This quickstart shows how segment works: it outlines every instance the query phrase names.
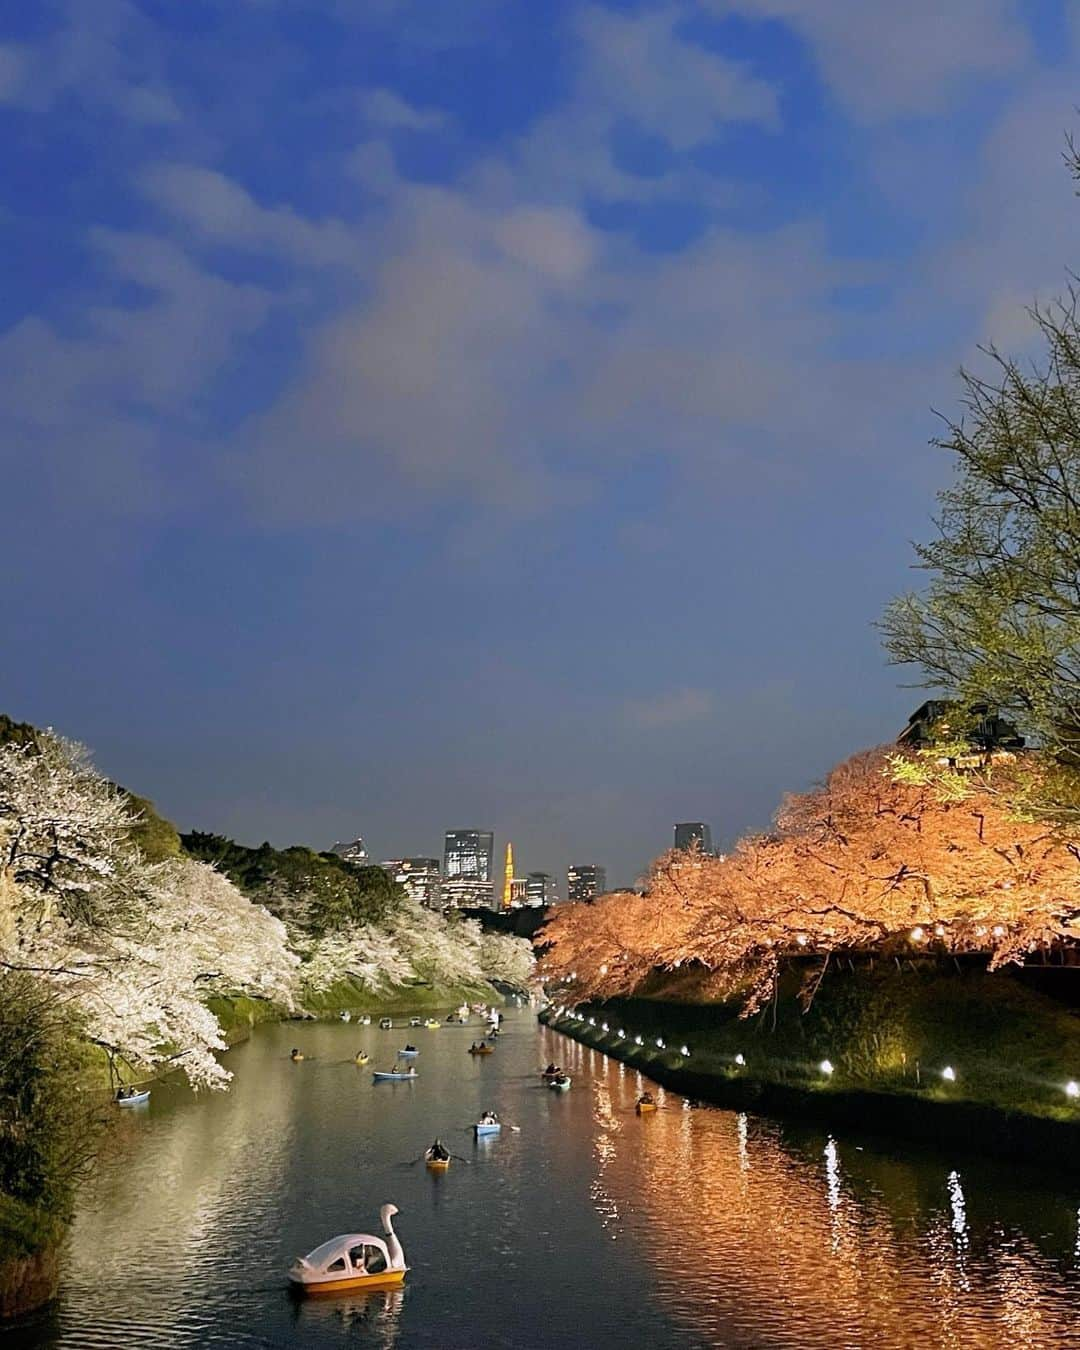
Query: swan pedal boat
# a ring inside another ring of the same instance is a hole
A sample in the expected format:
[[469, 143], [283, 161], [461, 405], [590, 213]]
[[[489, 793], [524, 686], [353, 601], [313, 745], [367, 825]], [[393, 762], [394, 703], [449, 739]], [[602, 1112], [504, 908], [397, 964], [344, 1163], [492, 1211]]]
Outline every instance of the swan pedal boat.
[[369, 1057], [367, 1053], [361, 1051], [356, 1054], [354, 1058], [356, 1064], [362, 1066], [367, 1064], [369, 1060]]
[[423, 1023], [424, 1027], [429, 1030], [441, 1029], [442, 1024], [440, 1021], [433, 1019], [429, 1019]]
[[501, 1122], [477, 1122], [473, 1127], [476, 1138], [491, 1136], [499, 1133], [502, 1127]]
[[553, 1077], [548, 1080], [548, 1087], [554, 1091], [565, 1092], [569, 1090], [573, 1081], [569, 1076], [564, 1074], [558, 1077]]
[[118, 1106], [129, 1107], [145, 1104], [149, 1099], [151, 1094], [149, 1089], [123, 1097], [117, 1096], [115, 1100]]
[[410, 1081], [416, 1079], [418, 1076], [414, 1068], [407, 1070], [373, 1071], [373, 1081]]
[[287, 1274], [293, 1290], [304, 1295], [314, 1295], [400, 1286], [408, 1269], [401, 1245], [392, 1227], [391, 1217], [398, 1212], [396, 1205], [386, 1204], [381, 1207], [380, 1214], [385, 1238], [361, 1233], [340, 1235], [328, 1240], [304, 1257], [296, 1257]]
[[379, 1028], [385, 1030], [392, 1029], [393, 1023], [392, 1018], [388, 1017], [382, 1017], [379, 1022]]

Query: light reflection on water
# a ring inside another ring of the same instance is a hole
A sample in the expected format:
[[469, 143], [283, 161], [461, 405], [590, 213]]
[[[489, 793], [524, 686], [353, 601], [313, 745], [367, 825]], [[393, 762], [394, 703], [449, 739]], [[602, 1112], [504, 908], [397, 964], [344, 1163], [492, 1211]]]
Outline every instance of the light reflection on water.
[[[637, 1070], [543, 1030], [524, 1012], [510, 1017], [496, 1056], [480, 1063], [467, 1057], [468, 1029], [424, 1035], [417, 1083], [374, 1085], [350, 1060], [360, 1045], [384, 1056], [395, 1034], [333, 1025], [264, 1028], [229, 1060], [237, 1079], [230, 1094], [194, 1098], [178, 1083], [158, 1086], [146, 1116], [121, 1118], [74, 1231], [62, 1299], [50, 1313], [0, 1337], [6, 1350], [222, 1347], [371, 1347], [380, 1350], [455, 1350], [476, 1347], [620, 1347], [632, 1342], [663, 1350], [716, 1346], [832, 1350], [836, 1347], [1033, 1347], [1079, 1345], [1080, 1185], [955, 1154], [940, 1157], [690, 1104], [656, 1087], [657, 1112], [638, 1118], [633, 1103], [648, 1083]], [[281, 1276], [290, 1258], [333, 1232], [369, 1227], [386, 1198], [400, 1205], [399, 1224], [411, 1269], [404, 1289], [304, 1303], [289, 1300]], [[436, 1132], [465, 1158], [441, 1176], [409, 1163]], [[489, 1105], [520, 1128], [475, 1146], [467, 1124]], [[539, 1086], [538, 1068], [553, 1057], [575, 1078], [570, 1094], [554, 1094]], [[301, 1067], [288, 1062], [288, 1047], [302, 1038], [309, 1057]]]

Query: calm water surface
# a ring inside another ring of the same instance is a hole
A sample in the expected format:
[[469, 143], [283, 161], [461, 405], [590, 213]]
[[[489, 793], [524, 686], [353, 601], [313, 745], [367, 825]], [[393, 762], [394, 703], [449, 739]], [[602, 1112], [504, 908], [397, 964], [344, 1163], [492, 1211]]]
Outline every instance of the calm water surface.
[[[361, 1046], [381, 1065], [406, 1035], [336, 1023], [265, 1027], [227, 1058], [236, 1078], [230, 1093], [194, 1096], [179, 1081], [158, 1085], [147, 1110], [124, 1113], [74, 1228], [61, 1298], [49, 1312], [0, 1335], [5, 1350], [44, 1347], [383, 1347], [387, 1350], [473, 1350], [477, 1347], [761, 1347], [973, 1347], [1080, 1346], [1080, 1181], [1012, 1168], [957, 1153], [934, 1156], [689, 1104], [661, 1091], [658, 1113], [638, 1119], [632, 1105], [644, 1082], [630, 1069], [544, 1029], [525, 1010], [510, 1013], [496, 1055], [481, 1061], [467, 1056], [470, 1028], [409, 1032], [421, 1051], [417, 1083], [377, 1085], [350, 1060]], [[338, 1232], [377, 1229], [377, 1209], [387, 1199], [400, 1206], [397, 1228], [411, 1268], [404, 1290], [297, 1303], [288, 1298], [283, 1274], [291, 1258]], [[443, 1176], [410, 1164], [437, 1132], [462, 1158]], [[466, 1127], [488, 1105], [521, 1129], [476, 1145]], [[537, 1071], [552, 1056], [575, 1074], [572, 1092], [558, 1095], [538, 1085]], [[294, 1043], [309, 1056], [301, 1065], [287, 1058]]]

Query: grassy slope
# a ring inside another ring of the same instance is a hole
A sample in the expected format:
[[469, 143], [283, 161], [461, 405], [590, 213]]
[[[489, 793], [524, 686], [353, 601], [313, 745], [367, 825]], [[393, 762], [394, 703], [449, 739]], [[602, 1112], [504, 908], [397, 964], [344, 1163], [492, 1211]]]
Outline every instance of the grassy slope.
[[[999, 1110], [1062, 1121], [1080, 1121], [1080, 1107], [1064, 1095], [1064, 1083], [1080, 1077], [1080, 1016], [1023, 986], [1004, 973], [911, 971], [880, 964], [877, 969], [832, 974], [824, 981], [809, 1013], [802, 1013], [791, 987], [783, 989], [776, 1005], [754, 1019], [740, 1021], [735, 1006], [685, 1001], [691, 989], [665, 988], [652, 997], [613, 1002], [595, 1016], [598, 1024], [607, 1019], [611, 1033], [584, 1028], [588, 1042], [622, 1053], [613, 1032], [620, 1027], [649, 1041], [662, 1036], [669, 1048], [631, 1046], [632, 1054], [669, 1069], [685, 1068], [731, 1082], [749, 1080], [823, 1094], [850, 1091], [984, 1105]], [[823, 1076], [817, 1066], [826, 1058], [836, 1066], [831, 1079]], [[948, 1064], [956, 1070], [956, 1082], [944, 1082], [940, 1071]], [[692, 1049], [686, 1060], [676, 1048], [684, 1042]], [[745, 1068], [734, 1063], [736, 1053], [745, 1055]]]

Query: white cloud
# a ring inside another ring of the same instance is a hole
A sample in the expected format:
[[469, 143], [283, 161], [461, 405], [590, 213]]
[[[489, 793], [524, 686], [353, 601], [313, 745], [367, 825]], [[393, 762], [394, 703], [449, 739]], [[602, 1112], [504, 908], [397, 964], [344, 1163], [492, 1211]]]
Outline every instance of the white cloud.
[[98, 230], [91, 237], [108, 273], [116, 282], [134, 282], [148, 294], [145, 302], [135, 307], [103, 306], [85, 311], [78, 329], [70, 332], [31, 315], [0, 336], [0, 393], [12, 445], [17, 444], [24, 462], [63, 490], [58, 494], [98, 511], [159, 510], [162, 505], [161, 451], [196, 441], [200, 433], [199, 401], [207, 385], [234, 353], [238, 344], [264, 321], [271, 298], [255, 287], [235, 285], [205, 272], [174, 245], [153, 236]]
[[867, 0], [708, 0], [713, 12], [783, 20], [801, 33], [814, 49], [825, 83], [859, 117], [870, 121], [901, 115], [927, 115], [942, 108], [963, 78], [1008, 75], [1023, 66], [1031, 47], [1012, 0]]
[[393, 130], [398, 129], [425, 131], [437, 130], [446, 124], [445, 114], [435, 109], [417, 107], [407, 102], [394, 92], [384, 87], [366, 92], [361, 104], [368, 120], [382, 127]]
[[360, 258], [357, 237], [340, 221], [311, 221], [289, 207], [269, 208], [259, 205], [245, 189], [216, 171], [198, 166], [172, 163], [153, 166], [143, 173], [142, 190], [164, 211], [208, 240], [250, 250], [283, 253], [302, 265], [355, 266]]
[[0, 99], [40, 112], [47, 110], [64, 94], [71, 94], [89, 104], [108, 108], [126, 120], [145, 125], [174, 124], [180, 120], [180, 111], [162, 75], [154, 68], [159, 65], [153, 24], [126, 0], [96, 0], [92, 8], [76, 0], [67, 0], [61, 6], [62, 22], [37, 44], [0, 48]]
[[700, 721], [710, 716], [713, 710], [713, 695], [707, 690], [696, 688], [681, 688], [657, 694], [653, 697], [627, 700], [623, 706], [624, 719], [633, 728], [644, 731], [664, 730]]
[[669, 141], [677, 149], [684, 150], [714, 138], [724, 124], [743, 121], [776, 127], [779, 123], [776, 90], [741, 65], [680, 37], [677, 27], [688, 11], [670, 7], [627, 15], [594, 5], [583, 10], [577, 21], [577, 31], [583, 50], [582, 87], [590, 100], [605, 107], [608, 118], [628, 117]]

